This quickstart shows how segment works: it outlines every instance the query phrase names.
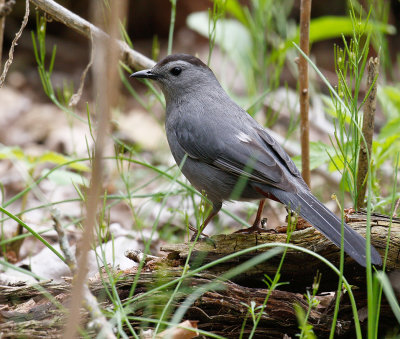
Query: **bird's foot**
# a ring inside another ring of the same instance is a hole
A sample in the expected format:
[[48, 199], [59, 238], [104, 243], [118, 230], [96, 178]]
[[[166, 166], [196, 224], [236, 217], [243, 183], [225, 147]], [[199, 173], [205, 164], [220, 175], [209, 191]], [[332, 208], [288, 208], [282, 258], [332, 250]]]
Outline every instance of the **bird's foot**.
[[194, 233], [191, 238], [190, 241], [191, 242], [197, 241], [198, 242], [204, 242], [209, 244], [216, 248], [215, 242], [207, 235], [201, 232], [199, 235], [199, 231], [194, 227], [190, 225], [189, 224], [189, 229]]
[[247, 234], [258, 233], [258, 234], [265, 233], [278, 233], [274, 230], [276, 229], [267, 229], [265, 228], [267, 224], [267, 218], [263, 218], [260, 223], [254, 223], [253, 226], [252, 226], [248, 228], [239, 230], [233, 233]]

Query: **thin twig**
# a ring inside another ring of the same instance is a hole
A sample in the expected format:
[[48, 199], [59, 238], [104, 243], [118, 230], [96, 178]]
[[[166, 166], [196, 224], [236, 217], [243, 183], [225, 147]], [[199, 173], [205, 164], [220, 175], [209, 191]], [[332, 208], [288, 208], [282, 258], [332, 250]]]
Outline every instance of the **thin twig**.
[[12, 9], [15, 4], [15, 0], [8, 0], [7, 2], [4, 0], [0, 0], [0, 18], [2, 18], [8, 15], [12, 12]]
[[359, 153], [357, 180], [357, 201], [356, 208], [359, 209], [365, 206], [364, 197], [365, 199], [367, 185], [366, 184], [366, 180], [368, 173], [368, 169], [371, 162], [371, 149], [373, 137], [377, 95], [377, 79], [379, 72], [379, 60], [377, 56], [376, 58], [370, 57], [368, 64], [368, 76], [367, 80], [368, 88], [371, 88], [370, 93], [365, 103], [363, 118], [362, 132], [367, 143], [361, 142]]
[[60, 247], [64, 255], [66, 264], [67, 264], [70, 269], [72, 274], [75, 274], [76, 268], [76, 257], [69, 244], [67, 235], [66, 234], [63, 227], [62, 228], [60, 221], [59, 214], [56, 209], [52, 209], [51, 212], [52, 218], [54, 222], [54, 227], [58, 235], [58, 241], [60, 245]]
[[[83, 288], [83, 297], [84, 301], [83, 305], [90, 315], [92, 320], [90, 325], [95, 329], [97, 333], [102, 334], [98, 336], [100, 337], [110, 339], [116, 338], [113, 332], [112, 327], [103, 314], [98, 304], [97, 300], [89, 289], [86, 283]], [[57, 217], [53, 217], [55, 224], [55, 228], [58, 234], [59, 238], [60, 247], [65, 255], [66, 262], [70, 269], [74, 275], [76, 271], [76, 259], [74, 254], [69, 244], [67, 236], [59, 222], [59, 220]]]
[[85, 80], [88, 72], [93, 63], [94, 47], [93, 41], [93, 37], [90, 38], [91, 42], [91, 48], [90, 59], [81, 76], [80, 80], [80, 84], [78, 89], [76, 93], [72, 95], [69, 102], [68, 107], [72, 108], [76, 106], [80, 100], [82, 95]]
[[[83, 305], [89, 313], [91, 317], [91, 327], [93, 327], [99, 335], [98, 337], [110, 339], [116, 338], [113, 331], [112, 327], [103, 314], [98, 304], [97, 300], [89, 289], [87, 284], [85, 283], [83, 287]], [[58, 213], [54, 208], [51, 212], [55, 225], [55, 229], [58, 235], [60, 247], [65, 257], [66, 263], [69, 267], [73, 275], [75, 275], [77, 268], [77, 264], [75, 255], [70, 246], [68, 240], [68, 238], [63, 228], [60, 223], [60, 219]]]
[[[112, 327], [103, 314], [98, 304], [97, 300], [89, 289], [87, 283], [83, 287], [83, 305], [89, 313], [91, 317], [91, 327], [93, 327], [99, 335], [98, 337], [110, 339], [114, 339], [115, 337]], [[75, 275], [77, 268], [77, 264], [76, 257], [69, 244], [67, 236], [60, 222], [59, 214], [56, 209], [52, 209], [51, 212], [53, 220], [55, 224], [55, 229], [58, 235], [60, 247], [64, 254], [66, 263], [70, 269], [72, 274]]]
[[[92, 34], [94, 39], [104, 39], [108, 40], [109, 36], [102, 30], [52, 0], [30, 0], [33, 4], [45, 12], [54, 19], [66, 25], [85, 37], [90, 39]], [[115, 46], [118, 50], [120, 59], [129, 66], [133, 68], [150, 68], [154, 66], [155, 62], [145, 56], [130, 48], [127, 43], [117, 39]]]
[[[12, 42], [9, 53], [9, 57], [4, 66], [4, 68], [2, 74], [0, 78], [0, 88], [3, 86], [7, 73], [13, 61], [14, 49], [17, 43], [17, 42], [21, 36], [24, 29], [28, 21], [29, 13], [29, 0], [26, 0], [26, 5], [24, 18], [19, 31], [17, 32], [15, 37]], [[3, 22], [4, 18], [0, 20]]]
[[92, 320], [90, 325], [95, 329], [98, 334], [96, 338], [116, 339], [113, 329], [111, 325], [107, 320], [99, 306], [96, 298], [89, 289], [88, 285], [86, 283], [83, 287], [84, 305], [85, 309], [89, 312]]
[[[306, 183], [310, 186], [310, 162], [309, 139], [309, 99], [308, 76], [308, 64], [306, 59], [301, 55], [298, 63], [299, 71], [300, 106], [301, 126], [300, 130], [301, 140], [302, 175], [302, 176]], [[300, 49], [307, 55], [309, 55], [309, 30], [310, 24], [311, 0], [301, 0], [300, 17]]]

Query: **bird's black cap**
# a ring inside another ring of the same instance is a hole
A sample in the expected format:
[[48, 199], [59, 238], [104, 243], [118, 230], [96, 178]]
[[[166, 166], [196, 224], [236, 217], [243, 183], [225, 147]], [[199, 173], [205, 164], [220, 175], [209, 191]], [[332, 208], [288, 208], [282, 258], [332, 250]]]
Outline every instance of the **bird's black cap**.
[[176, 61], [184, 61], [196, 66], [205, 67], [207, 68], [208, 66], [202, 62], [199, 58], [196, 57], [188, 54], [186, 54], [180, 53], [182, 54], [177, 54], [169, 55], [160, 61], [155, 67], [161, 67], [171, 62]]

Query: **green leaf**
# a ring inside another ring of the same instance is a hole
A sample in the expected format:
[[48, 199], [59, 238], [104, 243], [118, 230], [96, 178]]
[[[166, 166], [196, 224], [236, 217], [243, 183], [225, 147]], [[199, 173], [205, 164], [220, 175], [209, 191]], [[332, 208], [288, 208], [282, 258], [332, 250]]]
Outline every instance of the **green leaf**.
[[11, 158], [19, 160], [23, 160], [27, 157], [26, 156], [23, 150], [18, 147], [8, 147], [4, 146], [0, 148], [0, 159], [11, 159]]
[[[320, 41], [342, 37], [342, 35], [347, 36], [351, 36], [353, 33], [353, 25], [351, 17], [341, 16], [323, 16], [310, 20], [310, 44]], [[365, 29], [365, 33], [372, 31], [379, 31], [383, 33], [392, 35], [396, 33], [396, 28], [392, 25], [385, 24], [378, 22], [368, 21], [362, 20], [360, 25]], [[293, 39], [288, 39], [285, 43], [285, 48], [293, 48], [293, 41], [298, 45], [300, 35], [298, 26], [296, 37]]]
[[[70, 183], [87, 186], [89, 185], [88, 179], [76, 173], [60, 169], [56, 169], [58, 170], [54, 171], [48, 175], [48, 179], [60, 186], [72, 185]], [[42, 172], [42, 176], [46, 175], [49, 171], [49, 169], [44, 169]]]
[[339, 118], [343, 119], [346, 124], [351, 124], [352, 122], [351, 114], [346, 109], [341, 103], [337, 103], [337, 107], [336, 108], [330, 97], [324, 95], [321, 97], [324, 104], [325, 105], [324, 110], [328, 115], [336, 119], [340, 119]]
[[[328, 152], [333, 152], [332, 148], [325, 144], [321, 142], [310, 142], [310, 169], [312, 170], [326, 163], [330, 162], [330, 158], [328, 154]], [[293, 160], [298, 168], [301, 169], [301, 156], [294, 156]]]
[[386, 138], [379, 138], [379, 140], [373, 140], [373, 147], [374, 165], [379, 169], [387, 159], [395, 155], [400, 152], [400, 137], [397, 135], [393, 136], [390, 136]]
[[[252, 46], [251, 37], [247, 28], [240, 22], [234, 19], [220, 19], [216, 24], [216, 32], [215, 41], [218, 46], [225, 51], [230, 58], [242, 69], [248, 68], [248, 59]], [[196, 12], [189, 15], [187, 19], [187, 23], [188, 27], [207, 38], [209, 37], [209, 13], [204, 11], [202, 12]]]
[[[50, 151], [46, 152], [37, 158], [37, 161], [40, 163], [49, 162], [53, 164], [60, 165], [61, 165], [72, 160], [74, 160], [73, 159], [67, 156], [62, 155], [62, 154]], [[81, 163], [72, 163], [67, 166], [71, 168], [79, 171], [83, 171], [87, 172], [91, 170], [90, 169], [89, 167]]]
[[[32, 166], [38, 164], [42, 163], [49, 162], [56, 165], [60, 165], [64, 164], [73, 160], [72, 158], [61, 154], [56, 152], [48, 151], [39, 156], [27, 154], [19, 147], [10, 147], [4, 146], [0, 148], [0, 159], [11, 159], [23, 161], [28, 165]], [[86, 172], [91, 171], [89, 167], [82, 163], [75, 162], [68, 165], [68, 167], [77, 170]]]
[[246, 15], [241, 4], [236, 0], [227, 0], [226, 5], [226, 11], [232, 15], [239, 21], [244, 25], [248, 27], [249, 25]]
[[379, 139], [383, 139], [383, 140], [390, 137], [395, 136], [399, 138], [400, 138], [400, 116], [399, 118], [389, 121], [381, 130], [379, 134]]
[[[310, 20], [310, 43], [340, 37], [343, 35], [348, 36], [353, 34], [353, 23], [351, 17], [333, 16], [325, 16], [317, 18]], [[376, 30], [386, 34], [396, 34], [396, 29], [393, 25], [388, 25], [378, 22], [369, 21], [368, 23], [361, 21], [361, 25], [365, 25], [365, 34], [372, 30]]]
[[398, 322], [400, 323], [400, 308], [397, 297], [396, 296], [392, 287], [392, 285], [388, 277], [385, 272], [381, 271], [374, 273], [381, 284], [384, 292], [395, 317], [396, 317]]
[[395, 105], [400, 112], [400, 89], [392, 86], [387, 86], [383, 88], [383, 89], [387, 96], [389, 100], [391, 100]]
[[316, 339], [316, 337], [313, 331], [313, 327], [311, 324], [307, 323], [306, 313], [302, 307], [297, 303], [293, 304], [295, 310], [297, 319], [301, 333], [300, 338], [309, 339]]
[[378, 86], [378, 98], [384, 112], [389, 119], [396, 117], [400, 117], [400, 89], [396, 87], [390, 86]]
[[344, 164], [343, 157], [336, 154], [337, 155], [332, 156], [332, 162], [331, 160], [328, 166], [328, 170], [331, 172], [339, 171], [343, 171], [344, 167]]

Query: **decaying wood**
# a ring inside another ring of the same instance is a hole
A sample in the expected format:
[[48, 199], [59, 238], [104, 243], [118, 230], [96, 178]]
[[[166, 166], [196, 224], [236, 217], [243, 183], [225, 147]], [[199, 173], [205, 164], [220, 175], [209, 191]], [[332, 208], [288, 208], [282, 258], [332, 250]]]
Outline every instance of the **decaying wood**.
[[[199, 322], [198, 327], [229, 338], [237, 338], [241, 330], [242, 322], [249, 317], [248, 308], [253, 301], [256, 307], [262, 305], [267, 294], [267, 289], [244, 287], [228, 281], [220, 284], [219, 288], [204, 293], [188, 310], [186, 317]], [[26, 286], [12, 287], [1, 286], [0, 290], [2, 296], [2, 303], [7, 302], [19, 303], [17, 307], [4, 306], [0, 312], [0, 331], [8, 337], [18, 337], [25, 334], [32, 338], [39, 338], [47, 327], [51, 338], [58, 338], [64, 322], [64, 314], [51, 302], [44, 299], [39, 303], [35, 297], [24, 290], [34, 291]], [[303, 294], [276, 290], [271, 293], [265, 310], [261, 318], [257, 337], [278, 337], [281, 333], [295, 334], [297, 330], [297, 322], [294, 304], [300, 305], [303, 309], [307, 311], [307, 303]], [[310, 313], [309, 323], [313, 325], [316, 332], [321, 334], [329, 332], [331, 315], [325, 313], [334, 299], [334, 295], [318, 296], [321, 305]], [[185, 282], [185, 292], [181, 292], [173, 307], [179, 306], [180, 301], [191, 292], [199, 287], [215, 281], [216, 276], [206, 273], [201, 273], [189, 278]], [[140, 276], [135, 296], [142, 294], [150, 288], [155, 282], [160, 283], [160, 273], [154, 270], [149, 272], [143, 271]], [[117, 283], [117, 289], [121, 298], [126, 297], [135, 278], [135, 269], [131, 273], [126, 273], [121, 281]], [[59, 302], [65, 306], [68, 301], [65, 293], [61, 292], [67, 286], [55, 287], [48, 282], [39, 285], [53, 295], [58, 295]], [[151, 296], [151, 302], [152, 312], [157, 314], [156, 310], [165, 306], [165, 296], [161, 291]], [[161, 282], [167, 282], [179, 277], [182, 273], [181, 268], [172, 268], [164, 275]], [[141, 300], [131, 305], [136, 308], [134, 316], [148, 316], [145, 303]], [[104, 287], [100, 280], [91, 283], [91, 290], [99, 298], [105, 295]], [[347, 319], [339, 319], [338, 326], [338, 335], [351, 329], [351, 322]], [[252, 320], [248, 318], [245, 334], [251, 330]], [[103, 306], [111, 306], [109, 301], [104, 301]], [[137, 322], [132, 326], [140, 326]], [[351, 316], [349, 311], [346, 316]]]
[[[265, 273], [273, 273], [273, 265], [263, 264], [246, 273], [246, 278], [236, 282], [219, 280], [220, 274], [225, 273], [229, 266], [238, 265], [239, 261], [216, 266], [213, 270], [202, 271], [192, 275], [185, 279], [180, 290], [171, 306], [171, 311], [180, 306], [188, 295], [214, 282], [213, 287], [205, 290], [189, 307], [183, 320], [198, 321], [198, 328], [229, 338], [238, 338], [245, 320], [244, 338], [251, 332], [253, 320], [248, 312], [251, 304], [256, 308], [262, 305], [269, 291], [259, 278], [263, 268]], [[68, 306], [70, 285], [68, 281], [63, 284], [44, 282], [34, 286], [0, 286], [0, 332], [6, 338], [26, 337], [39, 338], [45, 333], [47, 338], [59, 338], [65, 321], [64, 307]], [[323, 273], [322, 281], [328, 277], [320, 264], [311, 257], [289, 251], [283, 267], [283, 275], [281, 281], [290, 281], [290, 285], [285, 285], [271, 292], [267, 304], [258, 326], [255, 338], [281, 338], [285, 334], [294, 337], [299, 331], [294, 304], [298, 305], [306, 311], [308, 307], [305, 295], [305, 286], [311, 286], [315, 272], [319, 270]], [[166, 303], [166, 292], [170, 293], [177, 285], [171, 284], [163, 290], [147, 295], [143, 294], [157, 286], [171, 282], [181, 276], [187, 253], [187, 244], [163, 246], [170, 251], [169, 255], [148, 260], [140, 273], [133, 297], [129, 298], [129, 293], [133, 282], [137, 276], [137, 266], [127, 271], [114, 272], [119, 277], [115, 287], [122, 302], [130, 301], [135, 317], [150, 317], [160, 313]], [[206, 255], [203, 262], [208, 261], [262, 241], [286, 241], [286, 234], [267, 234], [255, 236], [240, 234], [213, 237], [217, 248], [204, 243], [196, 245], [194, 254], [198, 257], [201, 253]], [[324, 292], [322, 286], [317, 295], [319, 303], [311, 312], [308, 320], [318, 337], [326, 337], [330, 328], [335, 297], [333, 292]], [[311, 227], [304, 230], [294, 232], [292, 239], [293, 243], [313, 249], [331, 259], [337, 260], [338, 251]], [[347, 280], [351, 276], [354, 281], [363, 282], [353, 290], [359, 311], [367, 306], [363, 278], [365, 271], [346, 258]], [[336, 337], [346, 336], [351, 338], [354, 329], [350, 304], [346, 293], [342, 300], [336, 331]], [[386, 243], [389, 220], [386, 216], [374, 215], [372, 219], [372, 240], [381, 254]], [[397, 258], [400, 248], [400, 219], [394, 219], [392, 225], [391, 240], [388, 264], [390, 270], [400, 267]], [[102, 307], [113, 307], [105, 291], [109, 288], [106, 277], [92, 279], [89, 285], [90, 289], [100, 302]], [[349, 223], [361, 233], [365, 226], [365, 215], [359, 213], [348, 216]], [[393, 326], [393, 315], [385, 300], [381, 309], [381, 325]], [[51, 301], [43, 294], [43, 290], [57, 299], [58, 305]], [[139, 331], [141, 324], [132, 320], [132, 326]], [[334, 282], [332, 291], [336, 291], [337, 277]], [[288, 270], [293, 270], [291, 279]], [[325, 291], [329, 285], [325, 283]], [[140, 298], [133, 302], [133, 298]], [[84, 313], [85, 318], [90, 318]]]
[[[211, 236], [214, 243], [203, 242], [196, 244], [191, 254], [192, 262], [202, 257], [202, 263], [207, 263], [235, 252], [258, 245], [274, 242], [286, 243], [287, 233], [265, 233], [263, 234], [236, 234]], [[310, 286], [317, 271], [322, 272], [322, 279], [321, 288], [329, 291], [334, 290], [337, 282], [336, 274], [317, 258], [301, 252], [289, 249], [282, 270], [282, 279], [302, 287]], [[310, 227], [292, 233], [290, 243], [303, 247], [319, 254], [338, 266], [340, 258], [340, 252], [338, 248], [314, 228]], [[371, 242], [382, 256], [385, 250], [387, 237], [390, 223], [390, 219], [386, 216], [374, 214], [371, 218]], [[387, 270], [400, 269], [400, 218], [393, 218], [392, 223], [387, 264]], [[265, 274], [274, 275], [280, 260], [280, 256], [276, 256], [270, 260], [254, 267], [243, 274], [236, 277], [235, 281], [240, 282], [251, 276], [254, 281], [260, 281]], [[350, 284], [362, 285], [365, 277], [361, 268], [354, 260], [345, 255], [345, 275]], [[366, 213], [361, 213], [347, 215], [347, 223], [365, 238], [366, 222]], [[255, 253], [250, 253], [209, 269], [214, 273], [218, 275], [254, 256]], [[174, 244], [163, 246], [162, 250], [182, 259], [186, 259], [191, 244]], [[265, 248], [265, 252], [271, 248]]]

